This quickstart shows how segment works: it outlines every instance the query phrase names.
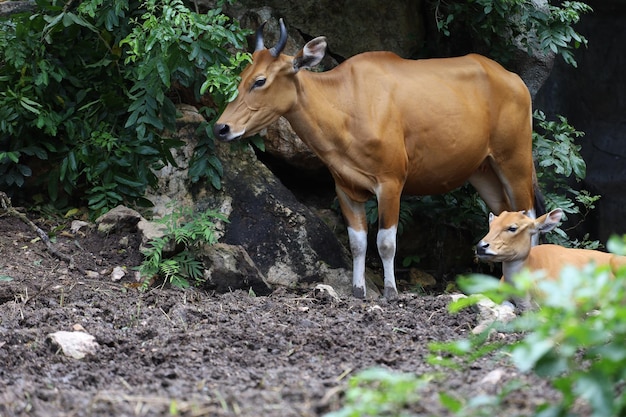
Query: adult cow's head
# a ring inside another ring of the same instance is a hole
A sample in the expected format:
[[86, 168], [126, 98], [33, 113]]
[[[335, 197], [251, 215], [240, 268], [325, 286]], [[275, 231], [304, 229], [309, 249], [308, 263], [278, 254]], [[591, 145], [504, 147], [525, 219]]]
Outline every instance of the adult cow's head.
[[297, 75], [299, 70], [317, 65], [324, 56], [326, 47], [326, 37], [318, 37], [309, 42], [293, 57], [281, 53], [287, 42], [287, 32], [282, 17], [279, 22], [280, 26], [280, 37], [276, 45], [269, 49], [264, 48], [263, 35], [264, 22], [256, 31], [256, 47], [252, 57], [252, 63], [241, 73], [241, 81], [238, 87], [238, 97], [228, 105], [214, 127], [214, 134], [219, 140], [228, 141], [251, 136], [261, 131], [291, 109], [298, 100]]

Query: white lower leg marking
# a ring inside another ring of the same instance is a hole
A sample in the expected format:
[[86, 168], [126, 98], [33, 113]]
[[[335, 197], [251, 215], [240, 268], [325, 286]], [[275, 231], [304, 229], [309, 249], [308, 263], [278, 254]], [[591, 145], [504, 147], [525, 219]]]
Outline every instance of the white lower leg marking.
[[396, 244], [397, 226], [386, 229], [381, 229], [378, 231], [377, 240], [378, 251], [383, 263], [384, 275], [384, 283], [385, 289], [392, 289], [396, 290], [396, 286], [394, 268], [394, 261], [396, 250]]
[[363, 290], [363, 295], [365, 295], [365, 261], [367, 245], [367, 233], [364, 231], [357, 231], [349, 227], [348, 228], [348, 233], [351, 251], [353, 259], [353, 287], [362, 288]]

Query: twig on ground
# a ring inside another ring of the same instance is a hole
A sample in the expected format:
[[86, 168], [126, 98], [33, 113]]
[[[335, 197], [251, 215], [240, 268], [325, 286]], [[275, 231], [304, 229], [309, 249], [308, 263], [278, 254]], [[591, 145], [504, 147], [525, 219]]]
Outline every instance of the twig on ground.
[[72, 257], [61, 252], [56, 249], [50, 240], [46, 232], [33, 223], [26, 215], [18, 211], [13, 207], [10, 199], [4, 192], [0, 192], [0, 212], [5, 211], [8, 215], [16, 217], [29, 226], [39, 237], [45, 244], [48, 251], [54, 256], [68, 263], [69, 267], [78, 269], [81, 273], [85, 273], [79, 266], [75, 265]]

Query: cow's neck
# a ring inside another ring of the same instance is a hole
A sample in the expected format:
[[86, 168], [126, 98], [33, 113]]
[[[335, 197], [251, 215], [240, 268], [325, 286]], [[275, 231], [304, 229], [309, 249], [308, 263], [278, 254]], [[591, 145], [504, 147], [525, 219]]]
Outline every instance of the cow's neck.
[[341, 95], [341, 87], [329, 73], [313, 73], [304, 70], [297, 78], [298, 98], [297, 102], [291, 110], [284, 115], [298, 136], [327, 164], [331, 163], [330, 158], [334, 151], [341, 150], [344, 145], [342, 141], [344, 137], [337, 130], [337, 126], [345, 126], [338, 118], [350, 116], [338, 113], [343, 106], [339, 102]]

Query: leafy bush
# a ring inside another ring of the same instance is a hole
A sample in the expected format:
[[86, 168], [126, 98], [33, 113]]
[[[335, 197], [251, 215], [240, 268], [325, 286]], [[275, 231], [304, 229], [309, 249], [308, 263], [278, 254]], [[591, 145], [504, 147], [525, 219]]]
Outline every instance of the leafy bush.
[[486, 45], [493, 57], [502, 62], [508, 61], [511, 57], [511, 52], [519, 46], [531, 53], [537, 50], [546, 52], [551, 51], [561, 56], [570, 65], [577, 67], [572, 50], [587, 44], [587, 39], [572, 28], [579, 21], [581, 15], [592, 10], [586, 3], [574, 1], [562, 1], [559, 6], [544, 4], [531, 0], [481, 0], [451, 1], [433, 0], [438, 28], [444, 35], [450, 36], [451, 32], [470, 33], [477, 41]]
[[[575, 139], [584, 136], [583, 132], [577, 131], [564, 116], [557, 116], [559, 121], [548, 121], [542, 111], [535, 111], [534, 115], [535, 123], [535, 131], [533, 135], [533, 149], [534, 157], [538, 164], [537, 176], [545, 198], [547, 211], [560, 207], [567, 214], [573, 214], [582, 215], [583, 219], [595, 206], [595, 202], [601, 197], [596, 195], [592, 195], [587, 191], [574, 188], [572, 183], [580, 183], [586, 176], [586, 164], [580, 153], [581, 146], [576, 143]], [[547, 236], [549, 241], [564, 246], [581, 246], [589, 248], [598, 248], [599, 242], [595, 241], [589, 241], [585, 238], [582, 242], [572, 241], [560, 227]]]
[[402, 411], [407, 404], [416, 403], [419, 399], [419, 390], [427, 385], [432, 376], [418, 377], [412, 374], [394, 372], [380, 368], [372, 368], [360, 372], [349, 380], [345, 398], [345, 405], [341, 410], [329, 413], [325, 417], [397, 416], [398, 417], [411, 415]]
[[161, 277], [176, 287], [184, 288], [201, 283], [203, 279], [203, 266], [195, 257], [195, 252], [204, 245], [211, 245], [217, 243], [215, 220], [227, 221], [226, 217], [216, 211], [208, 210], [202, 213], [194, 213], [192, 209], [180, 207], [170, 214], [165, 216], [157, 222], [165, 226], [164, 235], [149, 242], [150, 246], [142, 251], [145, 259], [138, 269], [144, 279], [142, 287], [146, 289], [155, 277]]
[[[0, 189], [14, 191], [22, 187], [35, 170], [46, 170], [45, 175], [37, 171], [37, 177], [47, 179], [49, 198], [61, 206], [71, 203], [70, 198], [84, 199], [95, 216], [122, 202], [149, 205], [143, 197], [146, 187], [157, 182], [152, 169], [174, 162], [169, 149], [183, 144], [170, 139], [163, 133], [175, 127], [175, 103], [179, 90], [192, 90], [197, 101], [204, 83], [225, 94], [214, 94], [213, 99], [218, 106], [234, 94], [234, 72], [221, 74], [221, 69], [238, 67], [246, 61], [247, 54], [230, 54], [229, 47], [242, 49], [245, 32], [221, 13], [219, 8], [200, 14], [191, 11], [182, 0], [115, 1], [87, 0], [76, 4], [42, 0], [37, 2], [37, 13], [18, 14], [0, 22], [0, 173]], [[219, 177], [221, 166], [208, 148], [193, 160], [191, 169], [195, 179], [205, 176]]]

